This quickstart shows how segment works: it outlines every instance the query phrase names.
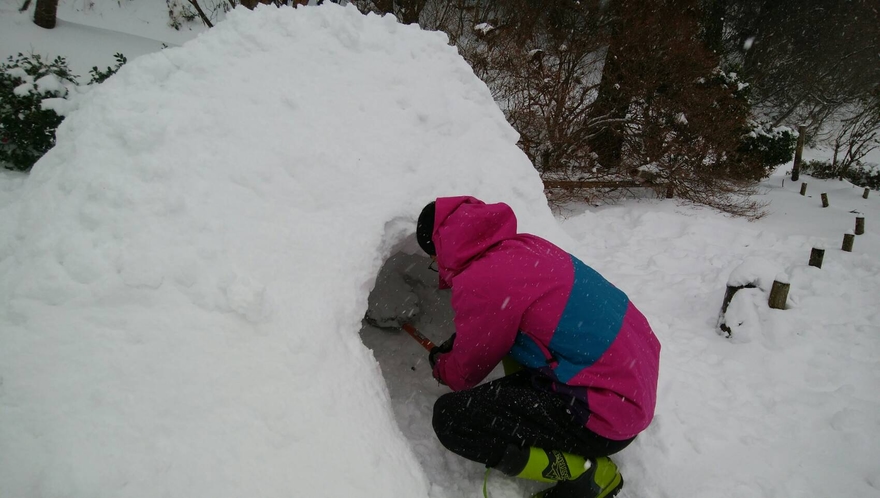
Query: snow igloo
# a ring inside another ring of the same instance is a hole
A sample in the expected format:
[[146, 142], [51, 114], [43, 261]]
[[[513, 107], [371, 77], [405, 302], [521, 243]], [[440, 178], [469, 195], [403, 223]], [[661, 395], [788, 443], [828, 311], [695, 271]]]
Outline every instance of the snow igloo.
[[[224, 22], [189, 43], [132, 60], [105, 83], [80, 98], [57, 132], [57, 145], [37, 163], [24, 185], [20, 202], [4, 211], [0, 259], [0, 446], [15, 459], [0, 464], [0, 483], [8, 496], [282, 496], [343, 497], [428, 496], [431, 485], [416, 454], [428, 435], [409, 431], [406, 403], [392, 405], [390, 391], [433, 382], [422, 358], [391, 355], [395, 347], [420, 347], [402, 334], [365, 330], [362, 321], [382, 272], [403, 276], [413, 266], [423, 314], [422, 326], [439, 341], [451, 332], [442, 319], [450, 313], [423, 274], [428, 262], [414, 241], [415, 221], [423, 205], [439, 196], [471, 195], [488, 202], [507, 202], [518, 215], [520, 230], [557, 240], [563, 237], [544, 199], [542, 184], [489, 91], [443, 35], [331, 4], [317, 8], [234, 10]], [[385, 384], [376, 357], [388, 375], [398, 360], [414, 379]], [[436, 393], [423, 391], [421, 411]]]

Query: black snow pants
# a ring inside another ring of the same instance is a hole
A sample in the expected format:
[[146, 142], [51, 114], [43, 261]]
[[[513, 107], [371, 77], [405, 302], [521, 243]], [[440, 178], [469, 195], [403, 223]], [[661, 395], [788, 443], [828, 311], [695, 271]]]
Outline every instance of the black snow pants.
[[621, 441], [610, 440], [592, 432], [573, 416], [569, 408], [572, 402], [570, 397], [535, 387], [531, 380], [533, 373], [524, 370], [474, 388], [442, 395], [435, 403], [433, 413], [433, 427], [440, 442], [449, 450], [468, 459], [493, 467], [500, 462], [509, 445], [524, 447], [534, 446], [547, 450], [558, 450], [589, 458], [611, 455], [628, 446], [634, 438]]

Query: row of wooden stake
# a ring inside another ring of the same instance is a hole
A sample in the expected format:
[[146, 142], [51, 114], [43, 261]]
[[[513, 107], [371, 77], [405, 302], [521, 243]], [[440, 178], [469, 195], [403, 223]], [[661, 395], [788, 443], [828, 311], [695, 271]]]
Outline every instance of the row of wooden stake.
[[[771, 308], [780, 309], [785, 309], [785, 302], [786, 302], [790, 284], [774, 281], [769, 300], [769, 304]], [[847, 252], [852, 252], [855, 238], [855, 235], [860, 235], [864, 234], [865, 226], [864, 216], [856, 217], [854, 233], [845, 233], [841, 249]], [[809, 265], [814, 267], [821, 268], [823, 262], [825, 250], [820, 248], [813, 248], [809, 260]], [[830, 205], [827, 193], [821, 193], [821, 199], [823, 208], [829, 207]], [[807, 190], [807, 182], [802, 182], [800, 190], [800, 195], [805, 197]], [[870, 188], [865, 187], [862, 197], [868, 199]]]
[[[821, 197], [822, 203], [823, 208], [826, 208], [830, 206], [827, 193], [821, 193]], [[808, 184], [803, 181], [800, 190], [800, 195], [805, 196], [806, 194]], [[864, 190], [862, 197], [866, 200], [869, 196], [870, 188], [866, 187]]]
[[[774, 281], [769, 298], [769, 307], [776, 309], [785, 309], [785, 304], [789, 290], [791, 284]], [[841, 249], [846, 252], [852, 252], [855, 238], [855, 235], [859, 235], [864, 234], [864, 230], [865, 224], [864, 217], [856, 217], [855, 233], [845, 233]], [[821, 268], [823, 263], [825, 252], [824, 248], [812, 248], [809, 260], [809, 265], [817, 268]]]
[[[774, 281], [769, 300], [769, 304], [771, 308], [780, 309], [785, 309], [785, 304], [789, 289], [790, 284]], [[855, 238], [855, 235], [860, 235], [864, 234], [865, 228], [865, 220], [863, 216], [856, 217], [854, 233], [845, 233], [841, 249], [847, 252], [852, 252]], [[813, 248], [809, 260], [809, 266], [821, 268], [824, 258], [825, 250], [820, 248]], [[827, 193], [821, 193], [822, 208], [826, 208], [830, 206]], [[800, 195], [805, 196], [807, 189], [807, 183], [803, 181], [800, 190]], [[869, 197], [870, 188], [866, 187], [862, 196], [865, 200]]]
[[[784, 310], [790, 288], [790, 283], [774, 280], [769, 297], [768, 302], [770, 308]], [[735, 293], [742, 288], [753, 288], [757, 286], [753, 283], [740, 286], [728, 286], [722, 304], [719, 322], [720, 329], [729, 337], [732, 331], [724, 321], [724, 315]], [[855, 218], [855, 228], [854, 233], [845, 233], [841, 249], [846, 252], [852, 252], [856, 235], [861, 235], [865, 233], [865, 220], [862, 215]], [[824, 259], [825, 249], [813, 247], [810, 256], [809, 265], [821, 269]], [[821, 193], [822, 206], [827, 209], [830, 205], [827, 193]], [[807, 191], [807, 182], [802, 182], [800, 189], [800, 195], [805, 196]], [[862, 195], [863, 199], [868, 199], [870, 188], [866, 187]], [[796, 157], [795, 164], [795, 171], [800, 159]], [[797, 181], [797, 174], [793, 172], [792, 179]], [[803, 136], [803, 128], [800, 135]]]
[[[768, 302], [770, 308], [784, 310], [790, 288], [790, 283], [778, 280], [774, 280], [771, 289]], [[745, 288], [755, 288], [756, 284], [749, 284], [741, 286], [728, 286], [722, 304], [719, 325], [722, 331], [729, 337], [732, 331], [724, 322], [724, 315], [735, 293], [739, 290]], [[855, 236], [864, 234], [865, 226], [864, 216], [856, 217], [855, 233], [848, 233], [844, 235], [842, 250], [848, 252], [852, 252]], [[825, 248], [812, 248], [808, 265], [821, 269], [824, 260]]]

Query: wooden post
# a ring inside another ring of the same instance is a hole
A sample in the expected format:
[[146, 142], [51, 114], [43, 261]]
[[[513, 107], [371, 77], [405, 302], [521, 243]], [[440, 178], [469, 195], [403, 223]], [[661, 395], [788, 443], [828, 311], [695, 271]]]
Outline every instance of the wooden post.
[[870, 189], [866, 187], [864, 190], [863, 197], [865, 199], [867, 199], [869, 194]]
[[799, 135], [797, 141], [797, 145], [795, 153], [793, 169], [792, 170], [792, 181], [798, 181], [799, 177], [799, 173], [802, 157], [803, 148], [805, 139], [806, 130], [806, 126], [798, 126], [798, 131]]
[[719, 317], [719, 327], [724, 333], [725, 337], [730, 337], [732, 331], [730, 327], [726, 325], [724, 316], [733, 297], [738, 290], [745, 288], [755, 288], [756, 284], [747, 284], [740, 286], [733, 286], [729, 285], [727, 286], [725, 295], [723, 299], [721, 310]]
[[813, 248], [810, 257], [809, 262], [809, 266], [817, 267], [821, 269], [823, 262], [824, 258], [825, 250], [821, 248]]
[[865, 220], [863, 216], [859, 217], [856, 217], [855, 228], [855, 235], [860, 235], [864, 234], [865, 228]]
[[[769, 298], [769, 306], [774, 309], [779, 309], [784, 310], [790, 287], [789, 282], [780, 281], [780, 277], [778, 277], [773, 283]], [[781, 280], [787, 280], [785, 277]]]
[[822, 203], [822, 207], [825, 208], [829, 207], [830, 204], [829, 203], [827, 193], [822, 193], [821, 196]]
[[842, 250], [848, 252], [852, 252], [853, 247], [855, 238], [855, 235], [852, 233], [846, 233], [844, 236], [842, 246]]
[[34, 16], [33, 20], [34, 24], [46, 29], [52, 29], [56, 27], [57, 16], [58, 0], [37, 0], [34, 12]]
[[800, 195], [805, 196], [807, 189], [807, 183], [805, 182], [803, 182], [800, 189]]

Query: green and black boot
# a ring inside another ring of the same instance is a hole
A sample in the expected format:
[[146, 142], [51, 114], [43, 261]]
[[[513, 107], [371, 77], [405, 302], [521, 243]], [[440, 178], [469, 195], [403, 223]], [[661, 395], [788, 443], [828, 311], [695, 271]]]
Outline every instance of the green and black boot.
[[556, 450], [546, 450], [539, 448], [521, 448], [510, 446], [502, 460], [495, 468], [509, 475], [542, 482], [555, 482], [556, 485], [531, 497], [534, 498], [610, 498], [616, 496], [624, 484], [616, 465], [607, 457], [589, 459]]

